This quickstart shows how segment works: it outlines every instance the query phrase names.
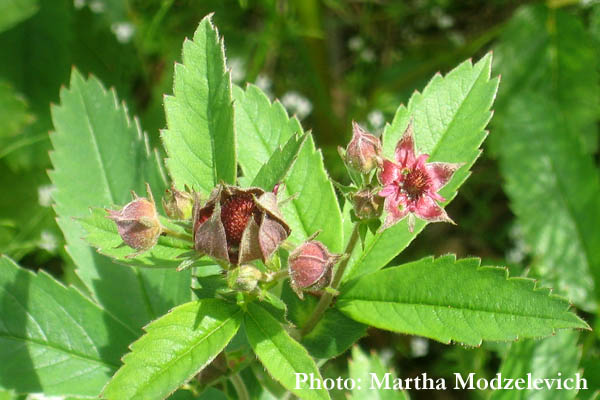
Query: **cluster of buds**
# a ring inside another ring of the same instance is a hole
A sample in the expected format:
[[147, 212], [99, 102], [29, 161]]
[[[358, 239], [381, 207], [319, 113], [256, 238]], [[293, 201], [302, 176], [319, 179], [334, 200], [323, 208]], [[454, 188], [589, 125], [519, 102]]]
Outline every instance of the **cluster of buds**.
[[453, 222], [437, 202], [446, 200], [437, 192], [447, 183], [462, 164], [437, 162], [427, 163], [428, 154], [416, 155], [412, 119], [396, 147], [393, 161], [382, 158], [382, 148], [380, 140], [353, 122], [353, 136], [345, 151], [341, 153], [346, 164], [350, 168], [362, 174], [369, 174], [372, 170], [377, 169], [378, 184], [373, 185], [369, 183], [351, 194], [350, 199], [354, 207], [354, 213], [357, 218], [364, 220], [378, 218], [385, 211], [386, 217], [381, 229], [386, 229], [407, 217], [409, 230], [414, 231], [415, 216], [428, 222]]
[[293, 251], [290, 255], [288, 260], [290, 277], [290, 283], [291, 287], [302, 300], [304, 291], [312, 292], [316, 292], [330, 284], [332, 277], [332, 267], [341, 259], [340, 255], [330, 253], [326, 246], [320, 242], [309, 238], [308, 240]]
[[[225, 265], [240, 266], [232, 270], [230, 286], [234, 289], [249, 292], [254, 291], [260, 281], [268, 280], [268, 275], [249, 264], [257, 260], [266, 263], [291, 232], [279, 209], [276, 195], [277, 187], [272, 193], [256, 187], [248, 188], [219, 184], [211, 193], [207, 201], [202, 202], [198, 194], [189, 190], [179, 191], [173, 187], [167, 190], [162, 202], [166, 214], [171, 220], [188, 221], [195, 251], [209, 256]], [[428, 154], [416, 155], [412, 120], [395, 148], [394, 161], [382, 158], [382, 146], [380, 140], [353, 122], [353, 136], [346, 149], [340, 152], [349, 169], [360, 174], [348, 196], [353, 205], [354, 216], [360, 220], [378, 220], [384, 210], [387, 215], [381, 229], [386, 229], [408, 216], [409, 230], [413, 230], [415, 216], [430, 222], [442, 221], [453, 222], [437, 202], [446, 200], [437, 192], [447, 183], [462, 164], [437, 162], [427, 163]], [[177, 234], [161, 226], [151, 190], [147, 184], [147, 198], [140, 198], [134, 192], [134, 199], [120, 210], [108, 210], [108, 217], [116, 223], [119, 234], [126, 244], [137, 251], [133, 256], [150, 249], [156, 245], [161, 234]], [[313, 236], [294, 250], [288, 260], [291, 288], [302, 298], [304, 292], [316, 293], [331, 283], [333, 267], [343, 256], [331, 253], [323, 243], [315, 240]]]

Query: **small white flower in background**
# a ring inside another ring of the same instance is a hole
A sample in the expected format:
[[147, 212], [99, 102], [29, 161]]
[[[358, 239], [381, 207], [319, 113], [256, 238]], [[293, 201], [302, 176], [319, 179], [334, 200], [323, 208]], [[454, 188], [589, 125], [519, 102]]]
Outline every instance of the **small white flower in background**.
[[466, 40], [463, 34], [455, 31], [452, 31], [448, 33], [448, 37], [451, 42], [455, 45], [457, 46], [461, 46], [465, 44]]
[[90, 2], [89, 6], [92, 12], [97, 13], [103, 13], [105, 10], [106, 6], [104, 2], [99, 0], [94, 0]]
[[360, 58], [364, 61], [370, 63], [376, 60], [376, 55], [373, 49], [369, 48], [365, 48], [360, 54]]
[[395, 353], [392, 349], [388, 348], [383, 348], [379, 353], [379, 357], [384, 365], [386, 365], [391, 362], [393, 358]]
[[46, 207], [50, 207], [52, 204], [52, 194], [55, 189], [54, 185], [45, 185], [38, 187], [38, 201], [41, 206]]
[[86, 0], [74, 0], [74, 6], [76, 9], [80, 9], [84, 7], [86, 4]]
[[376, 110], [371, 111], [367, 116], [368, 121], [371, 126], [374, 130], [378, 130], [383, 127], [384, 121], [385, 123], [384, 116], [384, 115], [382, 111], [376, 109]]
[[40, 239], [38, 244], [40, 248], [47, 250], [49, 252], [53, 252], [57, 249], [58, 245], [58, 239], [53, 233], [43, 230], [40, 235]]
[[422, 357], [428, 355], [429, 346], [429, 342], [427, 339], [420, 337], [412, 337], [410, 343], [411, 353], [413, 357]]
[[111, 25], [111, 30], [115, 35], [117, 39], [120, 43], [125, 43], [129, 42], [132, 38], [135, 32], [135, 27], [132, 23], [128, 22], [116, 22]]
[[446, 29], [452, 27], [454, 24], [454, 19], [449, 15], [444, 13], [444, 12], [441, 8], [437, 7], [432, 10], [432, 15], [435, 19], [438, 27], [442, 29]]
[[259, 74], [256, 79], [255, 84], [258, 87], [264, 92], [266, 93], [269, 98], [272, 98], [273, 96], [271, 91], [272, 81], [269, 76], [263, 74]]
[[312, 103], [308, 99], [297, 92], [291, 91], [284, 94], [281, 100], [282, 103], [285, 107], [291, 114], [295, 114], [299, 119], [303, 119], [311, 113], [312, 109]]
[[505, 257], [508, 262], [512, 264], [516, 264], [521, 263], [529, 252], [529, 247], [525, 241], [523, 233], [519, 225], [515, 223], [510, 229], [508, 233], [509, 237], [513, 242], [513, 247], [507, 250]]
[[234, 57], [229, 59], [227, 63], [231, 70], [231, 78], [234, 83], [239, 83], [243, 81], [246, 73], [243, 59], [239, 57]]
[[362, 37], [358, 36], [354, 36], [348, 40], [348, 48], [351, 50], [356, 52], [360, 50], [364, 47], [364, 41]]

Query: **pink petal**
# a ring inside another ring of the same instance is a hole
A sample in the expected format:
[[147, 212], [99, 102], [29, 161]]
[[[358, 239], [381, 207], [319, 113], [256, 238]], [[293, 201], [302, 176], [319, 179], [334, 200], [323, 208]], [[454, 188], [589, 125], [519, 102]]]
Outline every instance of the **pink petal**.
[[431, 182], [431, 189], [436, 192], [441, 188], [446, 185], [458, 168], [465, 164], [463, 163], [451, 163], [437, 162], [433, 162], [425, 165], [426, 170]]
[[401, 168], [394, 163], [388, 160], [383, 160], [383, 168], [380, 174], [380, 179], [381, 183], [385, 186], [389, 185], [398, 180], [398, 179], [401, 174]]
[[384, 207], [387, 213], [386, 219], [385, 219], [384, 223], [380, 229], [382, 231], [390, 227], [406, 217], [409, 213], [408, 209], [405, 207], [402, 208], [402, 211], [399, 207], [399, 203], [394, 202], [391, 197], [387, 197], [385, 201]]
[[431, 197], [427, 196], [422, 196], [417, 202], [415, 212], [416, 216], [429, 222], [447, 222], [454, 223], [447, 214], [445, 210], [436, 203]]
[[417, 168], [422, 169], [426, 171], [426, 162], [429, 157], [429, 155], [427, 154], [421, 154], [416, 160], [414, 168]]
[[438, 193], [431, 189], [427, 192], [426, 196], [427, 195], [433, 199], [434, 200], [442, 202], [446, 201], [446, 199]]
[[402, 137], [398, 143], [395, 150], [395, 159], [399, 164], [401, 168], [412, 167], [415, 161], [415, 155], [413, 133], [413, 125], [411, 120], [408, 125]]
[[384, 188], [380, 191], [378, 193], [379, 196], [384, 197], [390, 196], [393, 195], [395, 196], [397, 192], [398, 190], [399, 192], [399, 187], [396, 185], [392, 184], [390, 185], [384, 186]]

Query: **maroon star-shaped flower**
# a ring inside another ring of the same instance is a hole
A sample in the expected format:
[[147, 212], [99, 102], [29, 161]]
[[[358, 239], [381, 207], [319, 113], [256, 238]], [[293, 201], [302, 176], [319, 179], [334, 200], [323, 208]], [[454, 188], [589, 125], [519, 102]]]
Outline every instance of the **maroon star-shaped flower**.
[[410, 231], [414, 231], [415, 216], [428, 222], [445, 222], [454, 223], [437, 201], [446, 201], [438, 192], [451, 178], [456, 171], [463, 163], [426, 162], [429, 157], [428, 153], [416, 156], [414, 142], [412, 120], [405, 131], [395, 150], [395, 162], [385, 159], [383, 163], [383, 167], [378, 177], [384, 188], [377, 194], [385, 198], [384, 208], [387, 213], [382, 229], [387, 229], [408, 216], [408, 226]]

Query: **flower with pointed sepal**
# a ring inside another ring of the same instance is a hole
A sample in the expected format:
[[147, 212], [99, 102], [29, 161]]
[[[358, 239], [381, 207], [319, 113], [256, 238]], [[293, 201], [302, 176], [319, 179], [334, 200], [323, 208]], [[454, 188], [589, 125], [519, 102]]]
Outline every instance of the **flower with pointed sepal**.
[[427, 162], [428, 154], [416, 155], [412, 119], [395, 149], [395, 162], [385, 159], [379, 177], [384, 188], [378, 194], [385, 198], [384, 207], [387, 214], [381, 230], [386, 229], [407, 217], [409, 230], [414, 231], [415, 216], [428, 222], [445, 222], [454, 223], [441, 206], [437, 202], [446, 200], [437, 192], [446, 185], [456, 171], [463, 163]]
[[162, 227], [159, 220], [153, 196], [150, 187], [146, 184], [147, 194], [148, 198], [138, 197], [136, 193], [132, 192], [134, 200], [127, 204], [120, 210], [107, 210], [108, 214], [107, 218], [111, 219], [116, 223], [119, 234], [125, 244], [138, 251], [138, 252], [130, 256], [135, 256], [155, 246], [162, 231]]
[[237, 265], [260, 259], [265, 263], [281, 243], [290, 235], [291, 231], [279, 210], [275, 193], [265, 191], [259, 188], [251, 188], [243, 189], [238, 187], [220, 184], [212, 192], [207, 202], [201, 206], [199, 200], [195, 201], [193, 216], [194, 225], [193, 229], [195, 249], [212, 257], [232, 264]]

